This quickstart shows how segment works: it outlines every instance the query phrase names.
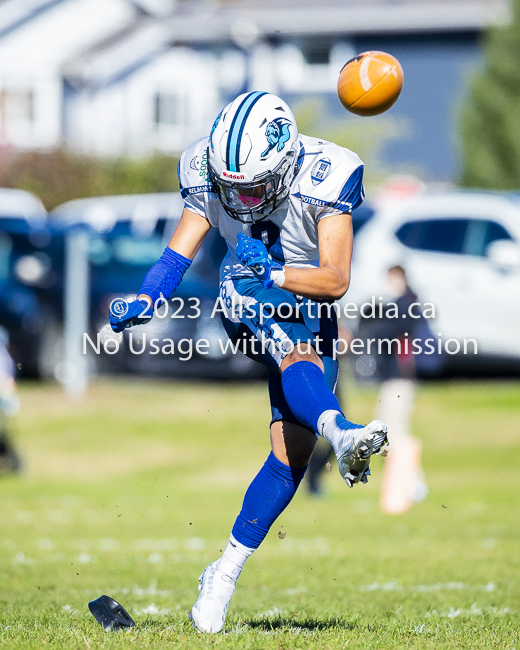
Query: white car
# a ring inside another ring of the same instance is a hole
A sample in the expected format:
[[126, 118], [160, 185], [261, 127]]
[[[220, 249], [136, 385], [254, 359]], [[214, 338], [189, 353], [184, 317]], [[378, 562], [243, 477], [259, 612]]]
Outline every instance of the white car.
[[351, 287], [343, 300], [360, 304], [373, 296], [384, 296], [386, 270], [392, 265], [399, 264], [405, 268], [411, 288], [418, 294], [421, 303], [430, 302], [436, 306], [436, 319], [429, 324], [435, 334], [442, 333], [442, 340], [453, 338], [461, 342], [465, 339], [477, 340], [479, 357], [520, 361], [520, 196], [479, 191], [450, 191], [434, 193], [421, 193], [406, 200], [385, 204], [359, 232], [355, 240]]
[[25, 219], [37, 228], [43, 226], [48, 214], [41, 200], [35, 195], [30, 192], [24, 190], [9, 188], [0, 188], [0, 218], [21, 218]]

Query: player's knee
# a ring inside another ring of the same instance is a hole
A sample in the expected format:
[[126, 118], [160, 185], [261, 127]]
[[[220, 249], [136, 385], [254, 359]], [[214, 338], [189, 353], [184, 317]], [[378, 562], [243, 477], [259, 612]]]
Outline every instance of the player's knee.
[[308, 343], [303, 343], [299, 342], [289, 354], [284, 359], [280, 367], [282, 372], [291, 365], [300, 361], [309, 361], [319, 366], [323, 371], [324, 369], [323, 364], [319, 356], [312, 345]]

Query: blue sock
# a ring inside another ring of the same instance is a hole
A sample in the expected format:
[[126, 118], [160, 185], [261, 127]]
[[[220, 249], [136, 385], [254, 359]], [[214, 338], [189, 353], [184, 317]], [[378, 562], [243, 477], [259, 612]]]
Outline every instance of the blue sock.
[[[285, 398], [292, 413], [299, 422], [317, 433], [319, 417], [326, 411], [342, 411], [339, 403], [333, 392], [328, 388], [325, 382], [324, 374], [316, 364], [308, 361], [298, 361], [287, 368], [282, 374], [282, 386]], [[342, 429], [354, 429], [360, 426], [345, 420], [342, 425]]]
[[249, 548], [257, 548], [263, 540], [274, 522], [291, 501], [304, 475], [307, 468], [292, 468], [279, 461], [271, 452], [260, 471], [250, 485], [245, 495], [241, 511], [236, 520], [232, 530], [233, 537], [240, 543]]

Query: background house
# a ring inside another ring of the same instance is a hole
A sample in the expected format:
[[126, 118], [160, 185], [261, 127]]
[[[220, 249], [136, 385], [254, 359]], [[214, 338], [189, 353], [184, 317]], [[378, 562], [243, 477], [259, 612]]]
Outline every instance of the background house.
[[[353, 147], [384, 171], [413, 171], [427, 180], [454, 180], [457, 174], [457, 113], [469, 75], [480, 63], [479, 35], [486, 26], [507, 20], [506, 0], [417, 0], [356, 2], [293, 0], [236, 0], [219, 3], [165, 0], [3, 0], [0, 4], [0, 136], [3, 146], [22, 148], [50, 148], [64, 146], [81, 153], [109, 156], [124, 153], [139, 156], [158, 150], [176, 154], [195, 139], [207, 133], [217, 112], [231, 97], [248, 89], [264, 89], [281, 94], [294, 106], [303, 131], [315, 130]], [[349, 116], [339, 104], [335, 92], [338, 73], [350, 56], [368, 49], [388, 50], [399, 58], [405, 70], [405, 88], [397, 105], [386, 115], [368, 119]]]
[[65, 61], [78, 52], [109, 34], [121, 29], [131, 18], [136, 10], [125, 0], [4, 0], [0, 5], [0, 142], [3, 147], [28, 148], [52, 148], [64, 144], [64, 126], [66, 122], [64, 101], [62, 68]]

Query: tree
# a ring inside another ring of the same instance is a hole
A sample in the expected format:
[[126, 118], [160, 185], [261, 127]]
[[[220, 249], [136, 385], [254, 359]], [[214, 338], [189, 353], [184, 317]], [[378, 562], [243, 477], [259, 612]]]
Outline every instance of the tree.
[[484, 38], [485, 65], [483, 70], [472, 79], [468, 96], [461, 113], [461, 137], [463, 164], [461, 178], [461, 184], [468, 187], [477, 187], [500, 190], [520, 189], [520, 0], [511, 0], [512, 20], [507, 26], [491, 28]]
[[10, 187], [31, 191], [39, 196], [49, 211], [67, 200], [102, 195], [178, 191], [177, 166], [178, 158], [157, 152], [145, 158], [135, 159], [127, 157], [111, 158], [96, 158], [78, 155], [64, 150], [56, 150], [47, 152], [32, 151], [22, 152], [0, 152], [0, 187]]

